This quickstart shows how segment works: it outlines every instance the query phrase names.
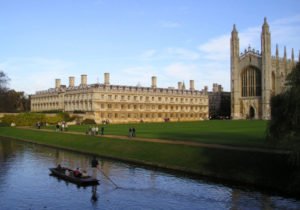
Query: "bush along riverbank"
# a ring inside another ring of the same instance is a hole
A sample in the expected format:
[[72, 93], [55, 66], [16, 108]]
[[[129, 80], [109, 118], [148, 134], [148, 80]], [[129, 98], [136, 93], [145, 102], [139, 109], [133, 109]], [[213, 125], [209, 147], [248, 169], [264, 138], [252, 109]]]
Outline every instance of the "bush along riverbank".
[[47, 132], [36, 130], [32, 130], [4, 127], [0, 127], [0, 136], [7, 137], [60, 148], [102, 156], [135, 163], [175, 170], [198, 175], [202, 175], [227, 181], [258, 187], [264, 189], [299, 197], [300, 193], [300, 167], [293, 163], [290, 154], [231, 150], [225, 149], [206, 148], [183, 145], [164, 144], [152, 142], [145, 142], [130, 140], [110, 139], [103, 137], [79, 135], [64, 133]]

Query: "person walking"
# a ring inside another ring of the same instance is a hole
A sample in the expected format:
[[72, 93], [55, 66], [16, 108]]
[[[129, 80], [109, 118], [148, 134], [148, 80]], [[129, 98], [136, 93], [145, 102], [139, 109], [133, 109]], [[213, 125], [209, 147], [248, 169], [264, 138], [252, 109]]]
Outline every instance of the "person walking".
[[102, 125], [101, 130], [101, 135], [104, 135], [104, 127]]
[[59, 131], [60, 127], [59, 123], [57, 123], [56, 126], [56, 131]]
[[129, 134], [128, 135], [130, 139], [132, 136], [132, 130], [133, 129], [129, 128]]
[[133, 126], [132, 131], [132, 136], [135, 137], [136, 135], [136, 130]]

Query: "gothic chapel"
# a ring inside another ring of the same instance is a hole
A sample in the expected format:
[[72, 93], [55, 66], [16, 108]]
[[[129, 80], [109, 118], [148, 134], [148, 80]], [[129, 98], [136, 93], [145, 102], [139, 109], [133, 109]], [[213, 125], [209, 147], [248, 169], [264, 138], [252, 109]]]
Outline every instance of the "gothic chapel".
[[271, 36], [266, 18], [265, 19], [262, 27], [261, 38], [261, 52], [255, 50], [250, 48], [246, 49], [243, 53], [240, 53], [238, 32], [234, 24], [231, 34], [231, 112], [232, 119], [270, 119], [270, 101], [271, 97], [284, 91], [285, 85], [285, 79], [295, 65], [294, 56], [294, 51], [292, 48], [291, 59], [287, 59], [286, 46], [284, 49], [284, 54], [283, 58], [279, 58], [278, 45], [276, 45], [276, 56], [271, 56]]

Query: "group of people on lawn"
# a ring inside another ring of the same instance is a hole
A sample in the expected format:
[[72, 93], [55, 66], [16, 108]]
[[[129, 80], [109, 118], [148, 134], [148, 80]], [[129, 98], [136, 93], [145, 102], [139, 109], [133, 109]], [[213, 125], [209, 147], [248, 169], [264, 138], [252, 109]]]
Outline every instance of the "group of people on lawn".
[[[99, 134], [99, 130], [98, 126], [90, 126], [86, 132], [87, 135], [98, 135]], [[100, 135], [104, 135], [104, 127], [101, 127], [100, 131]]]
[[[96, 135], [101, 134], [99, 135], [104, 135], [104, 127], [102, 126], [100, 130], [100, 134], [99, 131], [99, 130], [98, 126], [90, 126], [86, 132], [87, 135]], [[130, 127], [128, 133], [129, 131], [128, 136], [129, 137], [135, 137], [136, 135], [136, 129], [134, 127]]]
[[56, 125], [56, 131], [67, 131], [68, 129], [68, 124], [67, 123], [63, 121], [64, 122], [58, 123]]
[[128, 136], [131, 137], [135, 137], [136, 135], [136, 130], [133, 126], [132, 128], [129, 128], [129, 132]]

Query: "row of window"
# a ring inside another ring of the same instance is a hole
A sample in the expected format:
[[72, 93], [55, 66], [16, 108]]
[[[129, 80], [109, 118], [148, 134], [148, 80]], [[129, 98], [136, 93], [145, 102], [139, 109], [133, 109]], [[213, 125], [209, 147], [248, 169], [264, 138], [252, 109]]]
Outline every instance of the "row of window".
[[149, 109], [156, 110], [169, 110], [173, 111], [177, 110], [177, 111], [181, 110], [185, 110], [198, 111], [205, 110], [207, 106], [182, 106], [164, 105], [145, 105], [127, 104], [98, 104], [98, 108], [110, 110], [108, 109], [114, 109], [129, 110], [133, 109], [134, 110], [151, 110]]
[[124, 100], [145, 101], [150, 101], [169, 102], [182, 102], [180, 103], [189, 102], [191, 103], [196, 102], [205, 102], [206, 100], [207, 99], [195, 98], [170, 97], [152, 96], [141, 96], [123, 95], [106, 95], [102, 94], [101, 97], [102, 100], [121, 100], [126, 101]]
[[193, 113], [102, 113], [100, 114], [101, 118], [107, 118], [111, 119], [115, 118], [128, 119], [128, 118], [135, 119], [155, 118], [196, 118], [204, 118], [208, 115], [205, 114]]
[[[122, 95], [106, 95], [102, 94], [100, 97], [101, 100], [111, 100], [132, 101], [130, 100], [145, 102], [153, 101], [164, 102], [172, 102], [191, 103], [203, 103], [207, 102], [207, 98], [191, 98], [175, 97], [171, 97], [151, 96], [142, 96]], [[92, 99], [92, 95], [88, 94], [75, 94], [73, 95], [65, 95], [64, 101], [65, 100], [66, 101], [87, 100]], [[47, 97], [32, 98], [32, 103], [49, 102], [58, 102], [60, 97], [56, 96], [49, 96]], [[94, 99], [98, 99], [95, 96]]]

